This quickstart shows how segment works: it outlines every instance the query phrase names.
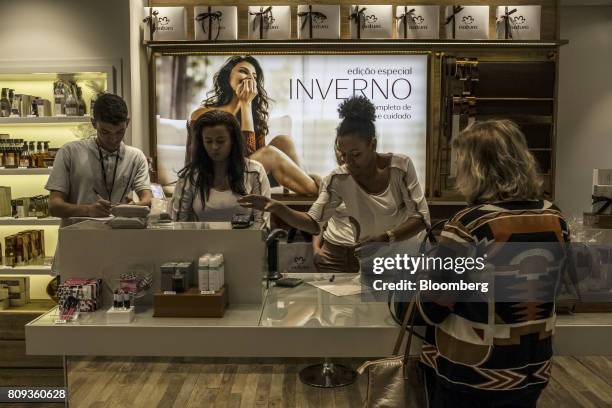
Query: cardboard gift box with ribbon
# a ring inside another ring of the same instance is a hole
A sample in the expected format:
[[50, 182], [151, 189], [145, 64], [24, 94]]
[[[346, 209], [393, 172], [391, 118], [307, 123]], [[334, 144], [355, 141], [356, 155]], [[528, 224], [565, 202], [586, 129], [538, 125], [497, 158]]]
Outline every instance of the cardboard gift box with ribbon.
[[195, 39], [199, 41], [237, 40], [237, 27], [238, 23], [237, 18], [237, 6], [196, 6], [194, 9], [194, 19]]
[[249, 6], [248, 13], [248, 38], [260, 40], [285, 40], [291, 38], [291, 18], [290, 6]]
[[396, 16], [397, 38], [406, 39], [439, 39], [439, 16], [440, 10], [439, 6], [418, 6], [406, 5], [404, 6], [397, 6], [396, 11]]
[[352, 5], [350, 11], [349, 20], [350, 18], [350, 31], [352, 39], [383, 39], [392, 38], [393, 14], [393, 10], [391, 5]]
[[469, 40], [484, 40], [489, 39], [489, 6], [447, 6], [445, 15], [446, 39]]
[[145, 16], [143, 20], [143, 25], [144, 41], [174, 41], [187, 40], [187, 15], [185, 7], [144, 7], [144, 12]]
[[340, 39], [340, 7], [337, 5], [299, 5], [297, 15], [298, 39]]
[[496, 30], [498, 39], [517, 40], [539, 40], [541, 27], [541, 6], [499, 6], [497, 10]]

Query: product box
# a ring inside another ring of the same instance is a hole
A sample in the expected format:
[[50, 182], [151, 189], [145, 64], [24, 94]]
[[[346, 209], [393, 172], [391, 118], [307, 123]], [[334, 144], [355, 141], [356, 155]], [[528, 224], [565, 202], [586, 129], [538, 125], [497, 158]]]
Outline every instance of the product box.
[[136, 307], [132, 306], [126, 309], [120, 308], [116, 308], [112, 307], [106, 312], [106, 316], [107, 324], [127, 324], [131, 323], [134, 319], [135, 315], [135, 308]]
[[489, 6], [447, 6], [445, 14], [446, 16], [445, 24], [446, 36], [447, 39], [467, 40], [484, 40], [489, 39]]
[[291, 15], [290, 6], [249, 6], [248, 11], [248, 38], [260, 40], [285, 40], [291, 38]]
[[526, 6], [501, 6], [497, 7], [496, 18], [497, 16], [496, 25], [497, 39], [520, 40], [539, 40], [541, 36], [541, 6], [537, 5], [528, 5]]
[[220, 290], [213, 294], [202, 295], [197, 288], [192, 288], [185, 292], [174, 294], [166, 294], [159, 292], [154, 295], [154, 317], [206, 317], [210, 318], [215, 317], [223, 317], [227, 306], [229, 302], [228, 287], [224, 285]]
[[600, 215], [612, 215], [612, 185], [593, 185], [593, 194], [592, 213]]
[[0, 186], [0, 217], [12, 217], [12, 209], [11, 200], [12, 202], [11, 193], [11, 187], [7, 186]]
[[162, 291], [172, 291], [172, 277], [175, 272], [176, 262], [166, 262], [160, 266], [160, 272], [161, 276], [160, 283], [160, 287]]
[[612, 169], [594, 169], [593, 172], [593, 185], [612, 185]]
[[237, 6], [196, 6], [194, 9], [194, 20], [195, 40], [200, 41], [213, 41], [234, 40], [238, 40], [238, 27]]
[[350, 29], [351, 39], [387, 39], [393, 37], [393, 5], [352, 5], [350, 11]]
[[439, 32], [440, 10], [439, 6], [420, 6], [406, 5], [404, 6], [397, 6], [396, 11], [396, 23], [397, 38], [404, 39], [439, 39]]
[[7, 300], [10, 307], [15, 307], [24, 306], [30, 302], [30, 278], [26, 276], [24, 277], [13, 277], [0, 279], [0, 287], [7, 288], [2, 290], [2, 294], [5, 295], [8, 293], [8, 296], [4, 299]]
[[61, 309], [64, 302], [70, 297], [75, 297], [79, 302], [79, 312], [94, 312], [102, 307], [102, 279], [75, 278], [71, 278], [62, 283], [58, 288], [58, 296], [60, 308]]
[[316, 271], [313, 260], [312, 244], [307, 242], [299, 242], [289, 243], [280, 241], [278, 244], [278, 271], [282, 273], [289, 272], [312, 272]]
[[174, 41], [187, 40], [187, 15], [185, 7], [144, 7], [143, 34], [144, 41]]
[[298, 39], [339, 39], [341, 34], [340, 31], [340, 5], [298, 5], [297, 21], [298, 33]]

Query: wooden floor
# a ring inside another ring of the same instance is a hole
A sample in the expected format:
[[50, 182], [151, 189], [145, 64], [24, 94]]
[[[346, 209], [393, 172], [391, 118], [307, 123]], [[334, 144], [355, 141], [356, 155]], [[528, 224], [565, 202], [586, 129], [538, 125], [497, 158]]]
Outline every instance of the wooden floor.
[[[174, 358], [163, 359], [141, 358], [83, 358], [71, 360], [69, 376], [71, 407], [119, 408], [124, 407], [315, 407], [360, 407], [365, 385], [362, 380], [351, 386], [331, 390], [314, 388], [301, 384], [297, 374], [300, 369], [314, 360], [283, 360]], [[612, 357], [555, 357], [552, 380], [540, 399], [539, 408], [581, 407], [612, 407]], [[57, 407], [57, 404], [29, 404], [22, 407]], [[340, 361], [348, 365], [357, 366], [361, 362], [356, 360]], [[414, 406], [423, 406], [421, 401]]]

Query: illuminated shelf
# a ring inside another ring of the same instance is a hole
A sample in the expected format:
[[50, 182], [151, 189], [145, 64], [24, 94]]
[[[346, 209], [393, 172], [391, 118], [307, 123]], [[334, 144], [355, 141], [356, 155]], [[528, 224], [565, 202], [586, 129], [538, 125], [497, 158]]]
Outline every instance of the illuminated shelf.
[[0, 168], [0, 175], [47, 175], [51, 174], [52, 168]]
[[45, 125], [79, 123], [88, 123], [92, 120], [90, 116], [66, 116], [62, 117], [50, 116], [44, 117], [28, 117], [0, 118], [0, 125], [6, 124], [7, 125], [23, 124], [34, 125]]
[[23, 266], [9, 267], [2, 265], [4, 266], [0, 266], [0, 276], [4, 276], [29, 275], [52, 275], [51, 269], [51, 265], [31, 265]]
[[49, 225], [59, 225], [62, 219], [53, 217], [41, 218], [20, 218], [4, 217], [0, 217], [0, 226], [4, 226], [21, 225], [25, 226], [32, 225], [44, 226]]
[[51, 300], [37, 300], [32, 300], [24, 306], [13, 307], [7, 308], [9, 309], [0, 310], [0, 314], [39, 314], [45, 313], [50, 310], [57, 306], [57, 304]]

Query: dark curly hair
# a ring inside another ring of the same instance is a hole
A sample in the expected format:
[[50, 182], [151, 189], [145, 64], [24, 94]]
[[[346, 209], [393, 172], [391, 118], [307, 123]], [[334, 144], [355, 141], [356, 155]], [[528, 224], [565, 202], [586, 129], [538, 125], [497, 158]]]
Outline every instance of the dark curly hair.
[[[234, 67], [239, 63], [244, 62], [248, 62], [255, 68], [256, 74], [256, 82], [257, 94], [252, 102], [252, 107], [255, 133], [259, 136], [264, 137], [269, 133], [267, 122], [269, 116], [268, 109], [270, 100], [264, 87], [264, 76], [263, 71], [258, 61], [253, 56], [233, 56], [228, 58], [222, 67], [213, 77], [213, 83], [214, 89], [208, 92], [208, 96], [202, 103], [203, 106], [210, 107], [218, 107], [227, 105], [233, 100], [234, 92], [230, 85], [230, 74]], [[238, 112], [237, 117], [240, 124], [240, 112]]]
[[117, 125], [122, 122], [126, 122], [128, 119], [128, 110], [125, 101], [120, 96], [109, 93], [101, 93], [95, 101], [93, 109], [93, 116], [96, 121], [110, 123], [114, 125]]
[[226, 127], [230, 135], [231, 149], [228, 159], [227, 173], [230, 189], [236, 194], [245, 196], [244, 176], [246, 169], [245, 153], [246, 149], [238, 121], [231, 113], [219, 110], [211, 110], [201, 115], [193, 125], [193, 147], [191, 161], [177, 174], [181, 178], [188, 178], [192, 186], [196, 186], [200, 194], [201, 203], [204, 209], [206, 199], [209, 195], [214, 179], [214, 165], [204, 146], [203, 135], [207, 128], [222, 125]]
[[338, 138], [344, 135], [356, 135], [368, 142], [372, 141], [376, 136], [376, 131], [374, 123], [376, 119], [375, 107], [369, 99], [363, 96], [354, 96], [341, 103], [338, 109], [339, 116], [342, 121], [336, 130]]

